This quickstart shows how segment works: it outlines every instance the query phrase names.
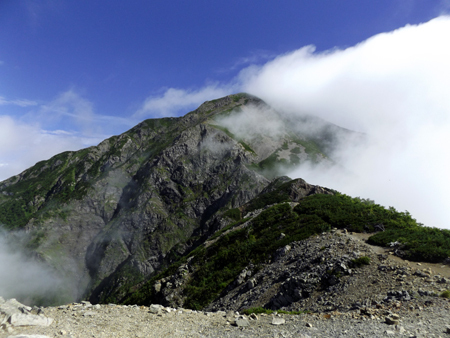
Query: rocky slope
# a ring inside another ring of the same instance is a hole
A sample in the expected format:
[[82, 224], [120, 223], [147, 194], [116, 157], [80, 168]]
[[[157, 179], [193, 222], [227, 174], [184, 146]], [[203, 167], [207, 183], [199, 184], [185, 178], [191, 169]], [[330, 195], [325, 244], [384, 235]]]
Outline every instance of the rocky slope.
[[[237, 286], [219, 303], [212, 304], [208, 311], [200, 311], [147, 304], [147, 306], [107, 304], [74, 303], [57, 307], [31, 308], [12, 300], [0, 300], [1, 337], [70, 337], [74, 338], [91, 336], [98, 337], [269, 337], [443, 337], [450, 333], [450, 304], [448, 299], [434, 296], [449, 286], [450, 268], [439, 264], [413, 263], [398, 258], [387, 249], [381, 249], [367, 244], [360, 235], [335, 230], [328, 233], [319, 235], [310, 240], [293, 243], [291, 249], [280, 250], [271, 264], [272, 270], [264, 269], [251, 275], [244, 272], [239, 276]], [[290, 288], [301, 277], [303, 283], [314, 283], [312, 274], [321, 275], [321, 268], [312, 263], [310, 276], [303, 275], [302, 266], [312, 260], [321, 262], [331, 268], [338, 266], [344, 273], [341, 283], [334, 284], [328, 275], [321, 295], [313, 293], [306, 303], [304, 297], [291, 303], [284, 308], [310, 307], [314, 312], [294, 315], [280, 313], [246, 315], [235, 311], [249, 299], [256, 298], [248, 294], [260, 292], [259, 285], [271, 285], [273, 289], [282, 288], [284, 295], [273, 291], [270, 297], [256, 297], [262, 299], [286, 302], [287, 296], [298, 294]], [[350, 268], [350, 259], [364, 254], [371, 258], [368, 265]], [[290, 274], [285, 279], [268, 281], [277, 273], [278, 268]], [[232, 310], [223, 311], [210, 309], [227, 304]], [[306, 252], [303, 258], [299, 252]], [[258, 281], [252, 286], [252, 280]]]
[[[332, 162], [315, 140], [321, 139], [318, 132], [312, 136], [296, 127], [259, 99], [245, 94], [237, 94], [204, 103], [196, 110], [182, 117], [146, 120], [122, 135], [112, 137], [95, 146], [75, 152], [66, 152], [39, 163], [20, 174], [0, 183], [0, 223], [9, 231], [10, 241], [17, 241], [19, 247], [25, 247], [30, 255], [54, 268], [60, 276], [66, 276], [62, 288], [51, 298], [58, 302], [87, 298], [94, 302], [122, 299], [133, 285], [147, 279], [200, 244], [216, 231], [230, 223], [220, 216], [228, 210], [245, 205], [269, 185], [272, 179], [288, 168], [303, 162]], [[351, 133], [323, 123], [324, 148], [338, 139], [330, 136], [329, 130], [334, 128], [344, 135]]]
[[[424, 263], [411, 263], [400, 258], [404, 253], [395, 242], [388, 248], [370, 245], [365, 242], [385, 232], [368, 234], [349, 232], [346, 228], [329, 230], [331, 226], [318, 217], [311, 217], [305, 213], [318, 195], [309, 193], [320, 191], [321, 200], [341, 200], [340, 196], [333, 196], [332, 191], [308, 185], [300, 179], [281, 184], [279, 188], [262, 194], [246, 206], [257, 205], [259, 199], [268, 200], [267, 193], [274, 199], [280, 198], [282, 189], [287, 193], [283, 196], [296, 195], [303, 190], [296, 201], [269, 205], [261, 209], [247, 211], [242, 220], [225, 228], [171, 268], [151, 279], [124, 302], [131, 304], [159, 303], [167, 306], [203, 309], [211, 311], [230, 310], [240, 311], [258, 308], [277, 310], [322, 312], [333, 311], [350, 311], [363, 306], [389, 304], [395, 301], [408, 301], [416, 297], [439, 295], [450, 287], [449, 270], [443, 263]], [[347, 213], [346, 206], [341, 202], [339, 208]], [[379, 230], [380, 224], [376, 223], [372, 230]], [[352, 203], [356, 201], [343, 197]], [[356, 214], [365, 213], [359, 209]], [[357, 238], [365, 238], [364, 242]]]

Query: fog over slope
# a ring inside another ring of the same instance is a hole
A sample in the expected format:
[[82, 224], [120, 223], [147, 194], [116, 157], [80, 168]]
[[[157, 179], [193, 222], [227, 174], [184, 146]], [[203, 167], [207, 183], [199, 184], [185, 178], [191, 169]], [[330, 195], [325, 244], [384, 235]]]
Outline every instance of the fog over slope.
[[6, 299], [13, 297], [17, 298], [26, 303], [33, 302], [41, 305], [45, 305], [57, 302], [63, 302], [72, 301], [76, 296], [76, 290], [71, 281], [49, 267], [49, 265], [31, 256], [23, 246], [23, 242], [26, 241], [27, 234], [24, 232], [17, 232], [9, 233], [0, 228], [0, 296]]
[[450, 141], [450, 52], [448, 46], [448, 37], [450, 33], [450, 17], [443, 16], [420, 25], [407, 26], [392, 32], [377, 35], [353, 47], [316, 53], [311, 45], [278, 57], [262, 66], [253, 66], [240, 73], [243, 90], [260, 97], [277, 109], [294, 115], [307, 113], [319, 117], [343, 127], [365, 133], [368, 139], [366, 144], [348, 142], [332, 155], [353, 175], [343, 175], [337, 170], [326, 168], [319, 170], [304, 166], [289, 174], [293, 177], [301, 177], [312, 183], [330, 187], [351, 195], [374, 199], [378, 203], [401, 210], [407, 210], [419, 221], [428, 226], [450, 228], [450, 210], [448, 202], [448, 192], [450, 188], [447, 171], [450, 166], [450, 156], [446, 148]]

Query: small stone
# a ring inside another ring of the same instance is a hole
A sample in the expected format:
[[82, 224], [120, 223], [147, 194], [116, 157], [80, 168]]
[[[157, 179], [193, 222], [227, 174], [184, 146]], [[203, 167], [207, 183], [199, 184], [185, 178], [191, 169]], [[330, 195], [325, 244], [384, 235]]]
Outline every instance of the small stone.
[[239, 316], [235, 321], [235, 325], [239, 327], [245, 327], [249, 326], [249, 322], [247, 318], [244, 316]]
[[6, 323], [2, 323], [4, 324], [0, 324], [2, 325], [0, 326], [2, 330], [8, 333], [12, 333], [14, 330], [12, 326]]
[[151, 304], [149, 308], [149, 312], [151, 313], [158, 314], [162, 311], [163, 307], [162, 305], [156, 304]]
[[399, 320], [400, 318], [401, 317], [397, 314], [391, 314], [390, 317], [395, 320]]
[[11, 315], [8, 321], [13, 326], [48, 326], [54, 321], [52, 320], [54, 319], [41, 316], [29, 314], [16, 313], [16, 314]]
[[307, 324], [306, 322], [306, 327], [311, 328], [314, 326], [312, 324], [308, 322]]
[[254, 313], [253, 313], [248, 317], [253, 320], [258, 320], [258, 316]]
[[280, 317], [273, 317], [272, 320], [271, 324], [274, 325], [280, 325], [285, 324], [285, 319], [284, 319]]
[[398, 319], [395, 319], [391, 317], [387, 316], [386, 318], [385, 316], [385, 322], [389, 325], [397, 325], [399, 323]]
[[404, 327], [399, 325], [396, 325], [396, 332], [397, 330], [400, 334], [404, 334], [406, 331]]
[[385, 335], [395, 335], [395, 332], [391, 330], [386, 330], [385, 333]]
[[226, 320], [233, 324], [235, 319], [235, 315], [233, 311], [228, 311], [226, 314]]

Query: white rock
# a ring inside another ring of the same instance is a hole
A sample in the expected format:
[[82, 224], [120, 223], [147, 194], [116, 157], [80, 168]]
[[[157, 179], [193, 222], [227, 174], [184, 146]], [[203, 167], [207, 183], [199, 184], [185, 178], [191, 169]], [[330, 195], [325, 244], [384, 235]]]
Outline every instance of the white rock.
[[49, 326], [53, 321], [53, 319], [51, 318], [36, 315], [28, 314], [17, 313], [10, 316], [9, 320], [8, 320], [11, 325], [16, 326]]
[[271, 324], [274, 325], [280, 325], [285, 324], [285, 319], [284, 319], [280, 317], [273, 317], [272, 320]]
[[247, 318], [244, 316], [239, 316], [235, 321], [235, 325], [239, 327], [244, 327], [249, 326], [249, 322]]
[[164, 307], [162, 305], [156, 304], [151, 304], [149, 308], [149, 310], [151, 313], [158, 314], [161, 312]]

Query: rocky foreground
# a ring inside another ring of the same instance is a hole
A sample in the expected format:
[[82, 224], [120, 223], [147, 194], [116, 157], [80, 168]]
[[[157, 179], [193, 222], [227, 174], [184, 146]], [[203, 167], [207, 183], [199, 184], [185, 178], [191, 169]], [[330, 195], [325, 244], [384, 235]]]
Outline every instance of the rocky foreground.
[[[21, 315], [11, 316], [3, 325], [0, 337], [19, 338], [72, 337], [181, 337], [323, 337], [444, 337], [449, 335], [450, 330], [446, 325], [450, 320], [449, 302], [443, 298], [415, 300], [395, 306], [380, 308], [366, 307], [345, 313], [336, 312], [298, 315], [266, 314], [243, 316], [231, 311], [200, 312], [183, 309], [173, 309], [155, 305], [148, 307], [110, 305], [92, 305], [86, 302], [42, 309], [28, 309], [11, 300], [5, 303], [15, 303]], [[2, 309], [6, 306], [3, 302]]]
[[[233, 304], [245, 302], [249, 298], [248, 289], [231, 291], [229, 296], [223, 299], [225, 307], [219, 308], [220, 303], [214, 303], [217, 308], [199, 312], [181, 308], [172, 308], [154, 304], [149, 306], [79, 303], [44, 308], [28, 307], [13, 299], [7, 300], [0, 298], [0, 338], [91, 337], [382, 337], [450, 337], [450, 300], [439, 296], [449, 288], [450, 269], [447, 265], [409, 262], [396, 257], [391, 250], [370, 246], [364, 242], [364, 236], [337, 231], [319, 236], [308, 244], [311, 250], [303, 250], [303, 260], [307, 260], [308, 255], [315, 260], [325, 259], [334, 266], [341, 264], [349, 257], [349, 251], [366, 255], [371, 258], [370, 264], [343, 273], [336, 284], [328, 279], [321, 293], [316, 291], [308, 298], [299, 300], [284, 308], [289, 311], [292, 306], [310, 309], [311, 313], [298, 315], [276, 314], [261, 314], [246, 316], [233, 309]], [[294, 256], [298, 262], [302, 258], [296, 254], [296, 246], [302, 247], [300, 242], [276, 259], [279, 269], [290, 271]], [[274, 292], [272, 300], [280, 302], [284, 300], [280, 294]], [[270, 278], [270, 272], [262, 270], [264, 274]], [[287, 288], [285, 295], [289, 295], [291, 289]], [[289, 285], [284, 280], [277, 283]], [[264, 278], [256, 274], [252, 278]], [[319, 268], [311, 266], [313, 270]]]

